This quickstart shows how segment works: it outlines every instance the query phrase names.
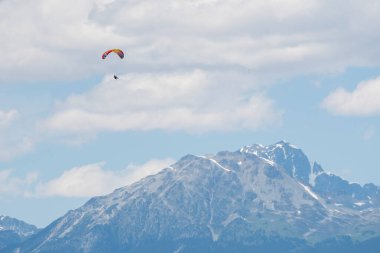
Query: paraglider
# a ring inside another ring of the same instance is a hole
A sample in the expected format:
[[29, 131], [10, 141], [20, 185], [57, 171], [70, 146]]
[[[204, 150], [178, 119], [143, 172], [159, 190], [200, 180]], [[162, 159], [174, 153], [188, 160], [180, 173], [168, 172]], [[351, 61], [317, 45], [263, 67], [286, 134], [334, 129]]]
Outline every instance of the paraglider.
[[122, 50], [118, 49], [110, 49], [103, 53], [102, 58], [103, 59], [104, 59], [112, 52], [116, 53], [122, 60], [124, 57], [124, 52]]
[[[115, 53], [121, 58], [119, 59], [123, 59], [124, 57], [124, 52], [120, 49], [112, 49], [105, 51], [102, 55], [102, 59], [106, 59], [107, 56], [111, 53]], [[114, 76], [113, 76], [115, 80], [119, 79], [119, 78], [115, 73]]]

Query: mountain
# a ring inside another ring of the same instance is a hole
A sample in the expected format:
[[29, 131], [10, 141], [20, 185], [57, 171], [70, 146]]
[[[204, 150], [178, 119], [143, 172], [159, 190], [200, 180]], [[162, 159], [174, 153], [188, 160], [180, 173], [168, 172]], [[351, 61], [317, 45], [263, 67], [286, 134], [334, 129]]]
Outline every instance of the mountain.
[[257, 144], [244, 147], [234, 152], [225, 151], [209, 156], [187, 155], [174, 164], [157, 174], [145, 178], [133, 184], [116, 190], [109, 195], [92, 198], [83, 206], [66, 214], [32, 237], [8, 252], [61, 253], [98, 253], [102, 252], [127, 253], [163, 252], [184, 253], [197, 252], [201, 253], [262, 252], [316, 253], [323, 252], [376, 252], [380, 246], [380, 188], [372, 184], [362, 185], [350, 183], [339, 177], [325, 172], [319, 164], [310, 162], [302, 150], [286, 142], [282, 141], [273, 145], [265, 146]]
[[6, 216], [4, 216], [0, 215], [0, 250], [3, 249], [12, 245], [16, 245], [22, 242], [22, 241], [36, 233], [38, 230], [35, 226], [31, 225], [19, 220]]
[[315, 162], [312, 165], [305, 154], [297, 147], [283, 141], [281, 141], [273, 145], [265, 146], [258, 144], [244, 147], [239, 151], [254, 154], [260, 157], [271, 160], [283, 167], [287, 174], [298, 181], [312, 188], [315, 193], [324, 198], [327, 203], [332, 203], [337, 206], [343, 206], [349, 208], [358, 209], [362, 210], [375, 207], [380, 207], [380, 187], [370, 184], [362, 186], [356, 183], [351, 183], [335, 175], [325, 172], [319, 164]]

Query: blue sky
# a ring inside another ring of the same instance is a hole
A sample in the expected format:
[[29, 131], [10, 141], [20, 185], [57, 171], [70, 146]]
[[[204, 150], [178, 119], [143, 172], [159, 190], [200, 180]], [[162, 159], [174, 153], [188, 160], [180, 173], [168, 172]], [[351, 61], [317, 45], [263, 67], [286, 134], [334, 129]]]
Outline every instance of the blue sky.
[[[362, 183], [373, 182], [380, 185], [380, 174], [377, 162], [379, 137], [380, 93], [380, 4], [376, 1], [311, 1], [289, 0], [280, 1], [230, 0], [162, 0], [122, 1], [118, 0], [49, 1], [2, 0], [0, 4], [0, 24], [2, 55], [0, 62], [0, 214], [12, 216], [43, 227], [69, 210], [78, 207], [92, 196], [101, 195], [158, 171], [188, 153], [199, 154], [214, 153], [221, 150], [236, 150], [245, 145], [256, 143], [271, 144], [281, 140], [286, 140], [302, 148], [312, 161], [317, 160], [326, 170], [337, 174], [351, 181]], [[109, 48], [122, 48], [127, 56], [122, 61], [112, 54], [104, 61], [100, 55]], [[114, 80], [112, 74], [119, 74], [120, 80]]]

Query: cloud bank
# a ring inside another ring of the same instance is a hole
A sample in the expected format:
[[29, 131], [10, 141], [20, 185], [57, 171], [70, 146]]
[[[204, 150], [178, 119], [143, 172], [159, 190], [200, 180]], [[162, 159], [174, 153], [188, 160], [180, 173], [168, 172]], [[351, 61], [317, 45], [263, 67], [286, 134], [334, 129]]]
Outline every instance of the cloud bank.
[[256, 130], [264, 127], [278, 124], [281, 120], [281, 113], [277, 112], [273, 101], [261, 93], [246, 94], [249, 79], [242, 77], [223, 75], [216, 73], [212, 74], [199, 70], [190, 72], [165, 74], [131, 74], [122, 76], [116, 81], [111, 77], [105, 78], [102, 83], [85, 93], [71, 96], [58, 104], [56, 112], [43, 125], [49, 129], [56, 131], [65, 131], [83, 134], [104, 131], [150, 130], [154, 129], [173, 130], [182, 130], [190, 132], [200, 132], [209, 131], [247, 129]]
[[[264, 78], [282, 77], [291, 75], [340, 71], [351, 66], [379, 65], [380, 53], [378, 42], [380, 34], [379, 4], [375, 1], [341, 1], [313, 0], [309, 1], [291, 0], [282, 1], [272, 0], [265, 1], [257, 0], [206, 0], [180, 1], [164, 0], [158, 2], [154, 0], [133, 1], [115, 0], [83, 0], [79, 2], [73, 0], [61, 1], [36, 0], [32, 2], [21, 0], [6, 0], [0, 2], [0, 31], [2, 35], [2, 60], [0, 64], [1, 80], [24, 79], [78, 79], [88, 76], [107, 73], [115, 67], [105, 63], [100, 58], [101, 53], [110, 47], [119, 47], [126, 50], [127, 63], [121, 68], [125, 71], [151, 71], [156, 70], [167, 71], [199, 68], [218, 69], [234, 68], [243, 71], [251, 71]], [[343, 5], [345, 12], [340, 11]]]

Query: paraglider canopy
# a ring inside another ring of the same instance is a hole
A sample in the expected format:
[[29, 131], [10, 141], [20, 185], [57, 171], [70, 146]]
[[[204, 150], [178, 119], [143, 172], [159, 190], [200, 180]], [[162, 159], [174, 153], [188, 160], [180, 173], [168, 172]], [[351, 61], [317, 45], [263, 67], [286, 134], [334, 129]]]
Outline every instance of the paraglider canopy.
[[[118, 55], [121, 58], [119, 59], [123, 59], [124, 57], [124, 52], [120, 49], [112, 49], [105, 51], [102, 55], [102, 59], [105, 59], [110, 53], [114, 53]], [[115, 80], [119, 79], [119, 78], [115, 73], [113, 77]]]
[[116, 53], [122, 60], [124, 57], [124, 52], [120, 49], [111, 49], [109, 50], [108, 50], [102, 54], [102, 59], [105, 59], [108, 55], [109, 54], [113, 52]]

